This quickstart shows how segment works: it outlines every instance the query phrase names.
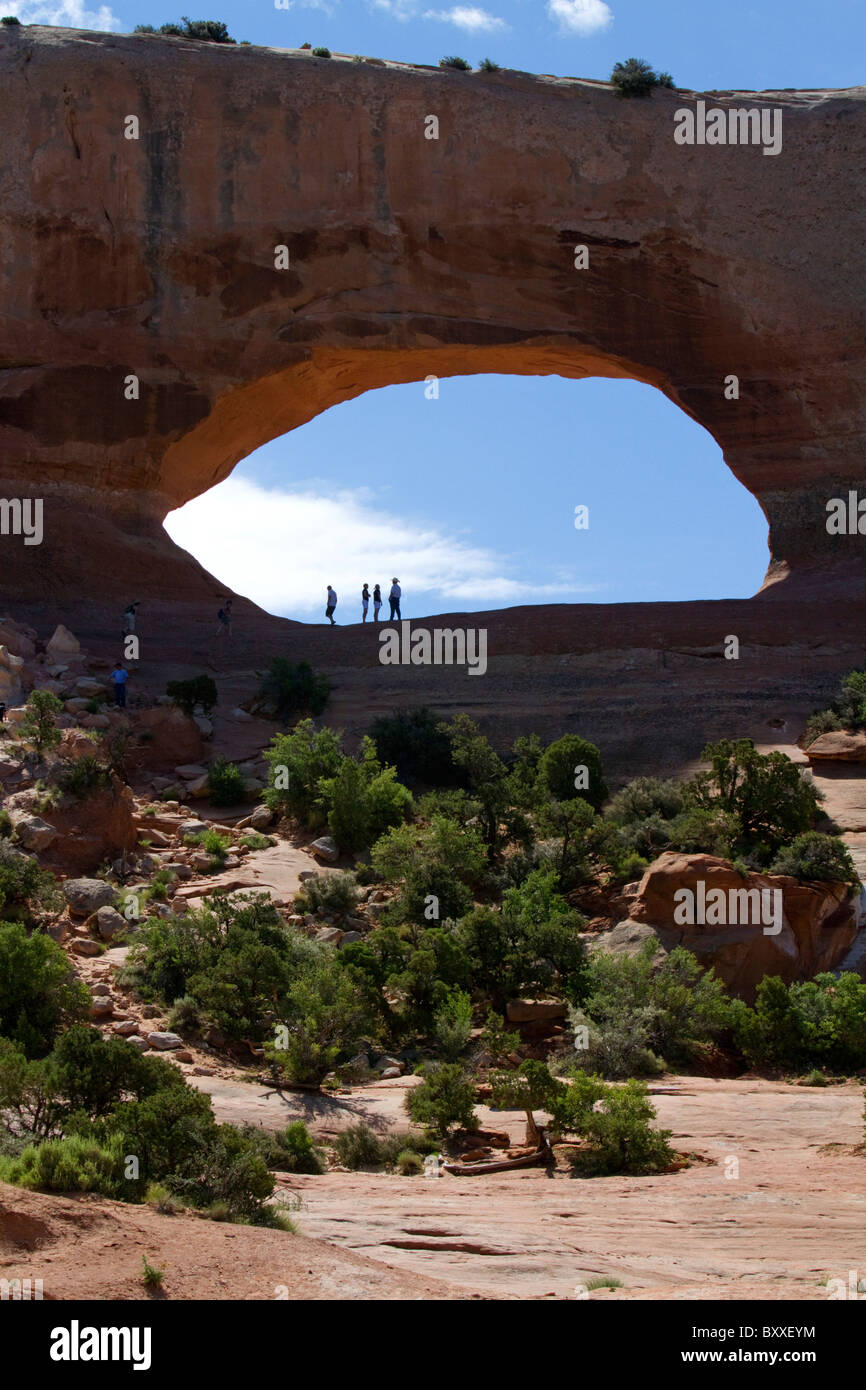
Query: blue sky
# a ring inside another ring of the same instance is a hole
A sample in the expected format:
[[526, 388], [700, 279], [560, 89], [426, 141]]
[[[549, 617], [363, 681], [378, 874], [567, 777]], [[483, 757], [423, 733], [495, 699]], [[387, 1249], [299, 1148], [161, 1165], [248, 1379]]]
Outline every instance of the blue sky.
[[[272, 611], [308, 620], [321, 620], [326, 582], [333, 582], [340, 596], [337, 619], [356, 621], [360, 583], [402, 579], [405, 617], [533, 603], [743, 597], [759, 587], [766, 565], [766, 523], [754, 499], [733, 479], [712, 439], [655, 390], [630, 381], [481, 377], [442, 380], [439, 400], [426, 400], [422, 384], [386, 388], [340, 406], [244, 459], [228, 481], [169, 518], [168, 530], [218, 576]], [[333, 50], [430, 64], [450, 53], [534, 72], [606, 79], [614, 62], [636, 54], [671, 72], [677, 84], [697, 89], [854, 86], [862, 81], [866, 15], [863, 0], [725, 0], [488, 0], [454, 5], [444, 0], [292, 0], [288, 10], [267, 1], [209, 0], [190, 14], [224, 20], [235, 38], [280, 47], [324, 44]], [[136, 24], [177, 20], [191, 1], [139, 0], [100, 6], [83, 0], [9, 0], [7, 8], [26, 22], [129, 32]], [[589, 506], [589, 529], [574, 530], [574, 507]]]

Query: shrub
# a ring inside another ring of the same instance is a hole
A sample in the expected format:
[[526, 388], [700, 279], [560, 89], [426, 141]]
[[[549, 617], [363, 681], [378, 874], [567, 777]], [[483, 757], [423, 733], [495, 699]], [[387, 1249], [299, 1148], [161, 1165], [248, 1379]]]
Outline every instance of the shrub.
[[383, 1149], [381, 1141], [371, 1128], [363, 1121], [338, 1133], [334, 1142], [334, 1147], [341, 1165], [352, 1170], [356, 1170], [362, 1167], [379, 1165], [384, 1162]]
[[212, 803], [216, 806], [233, 806], [242, 801], [245, 795], [245, 784], [243, 774], [237, 766], [220, 754], [211, 762], [208, 773], [208, 789]]
[[106, 1146], [76, 1134], [28, 1146], [18, 1157], [0, 1159], [0, 1179], [26, 1189], [49, 1192], [93, 1192], [112, 1197], [125, 1196], [124, 1162], [123, 1145], [118, 1137]]
[[[599, 810], [609, 794], [604, 781], [600, 752], [595, 745], [575, 735], [566, 735], [548, 746], [541, 755], [539, 763], [539, 777], [543, 793], [550, 798], [564, 802], [579, 798], [588, 802], [595, 810]], [[587, 786], [583, 788], [575, 783], [587, 781]], [[585, 779], [578, 769], [586, 769]]]
[[471, 64], [461, 57], [453, 56], [447, 56], [439, 59], [439, 67], [444, 68], [462, 71], [471, 71]]
[[0, 838], [7, 838], [11, 836], [13, 828], [11, 819], [8, 812], [4, 809], [0, 809]]
[[424, 1172], [424, 1165], [422, 1156], [412, 1150], [404, 1149], [396, 1156], [395, 1167], [401, 1176], [417, 1175]]
[[0, 19], [0, 24], [7, 26], [16, 26], [20, 25], [20, 20], [14, 16], [5, 16]]
[[440, 1006], [435, 1016], [434, 1027], [435, 1038], [439, 1048], [447, 1061], [455, 1062], [464, 1051], [468, 1043], [472, 1027], [472, 1002], [469, 994], [458, 989], [450, 990]]
[[683, 809], [683, 790], [681, 785], [671, 779], [663, 780], [653, 777], [643, 776], [632, 780], [612, 797], [606, 812], [610, 819], [624, 825], [632, 825], [655, 815], [669, 821]]
[[859, 876], [847, 848], [841, 839], [812, 831], [800, 835], [778, 853], [771, 867], [773, 873], [789, 875], [802, 880], [825, 882], [842, 882], [859, 889]]
[[519, 1071], [499, 1071], [491, 1073], [492, 1105], [500, 1109], [523, 1109], [526, 1116], [528, 1137], [537, 1144], [539, 1133], [534, 1114], [535, 1109], [553, 1110], [559, 1097], [565, 1089], [563, 1083], [552, 1076], [546, 1063], [535, 1060], [523, 1061]]
[[725, 740], [706, 746], [701, 757], [711, 764], [710, 770], [698, 773], [687, 788], [687, 799], [691, 805], [711, 809], [720, 809], [736, 817], [743, 842], [767, 862], [779, 848], [794, 837], [810, 829], [819, 805], [815, 787], [789, 758], [781, 752], [759, 754], [751, 739]]
[[218, 691], [212, 677], [204, 673], [196, 677], [185, 680], [169, 682], [166, 687], [166, 694], [188, 717], [192, 717], [196, 707], [201, 707], [206, 716], [218, 702]]
[[88, 714], [99, 714], [101, 706], [99, 701], [95, 699], [90, 699], [87, 701], [86, 710]]
[[327, 47], [321, 46], [312, 49], [311, 52], [312, 56], [326, 58], [331, 58], [331, 51]]
[[202, 1022], [200, 1011], [195, 999], [188, 995], [184, 995], [175, 1000], [171, 1008], [168, 1018], [168, 1025], [169, 1029], [182, 1035], [194, 1035], [199, 1032]]
[[424, 1126], [432, 1134], [445, 1139], [456, 1125], [469, 1130], [479, 1127], [474, 1107], [476, 1098], [475, 1086], [460, 1064], [447, 1062], [428, 1066], [425, 1071], [425, 1078], [420, 1085], [407, 1092], [404, 1104], [411, 1120]]
[[150, 1264], [145, 1255], [142, 1255], [142, 1281], [148, 1288], [161, 1288], [164, 1280], [164, 1270], [156, 1267]]
[[273, 1067], [291, 1083], [318, 1086], [341, 1059], [346, 1060], [357, 1051], [362, 1039], [368, 1034], [373, 1021], [368, 997], [361, 984], [331, 956], [321, 956], [289, 985], [280, 1010], [281, 1023], [286, 1032], [265, 1046], [266, 1056]]
[[327, 728], [316, 730], [311, 718], [300, 721], [290, 733], [276, 735], [263, 754], [269, 765], [269, 786], [264, 794], [266, 803], [281, 814], [293, 815], [310, 827], [322, 824], [324, 818], [320, 782], [324, 779], [336, 776], [343, 760], [339, 735]]
[[62, 948], [49, 937], [39, 933], [28, 934], [23, 924], [0, 922], [0, 1035], [18, 1044], [28, 1057], [40, 1057], [50, 1051], [55, 1037], [63, 1024], [86, 1016], [89, 1006], [89, 991], [74, 977]]
[[485, 862], [484, 847], [475, 827], [463, 826], [443, 816], [435, 816], [428, 827], [402, 825], [392, 829], [378, 840], [371, 850], [372, 866], [385, 881], [402, 883], [402, 891], [389, 915], [403, 921], [439, 921], [463, 915], [472, 905], [470, 886], [480, 878]]
[[60, 743], [62, 735], [56, 724], [56, 716], [62, 712], [63, 704], [53, 692], [41, 689], [32, 691], [27, 700], [25, 717], [19, 725], [19, 731], [22, 737], [33, 744], [37, 756], [41, 758], [44, 752]]
[[270, 1132], [246, 1125], [241, 1132], [254, 1143], [269, 1169], [283, 1172], [320, 1174], [326, 1170], [319, 1150], [315, 1145], [306, 1125], [301, 1120], [290, 1123], [283, 1131]]
[[582, 1146], [574, 1158], [576, 1169], [595, 1175], [646, 1174], [660, 1171], [670, 1166], [676, 1156], [668, 1142], [671, 1132], [653, 1128], [656, 1112], [648, 1097], [646, 1083], [631, 1078], [622, 1086], [608, 1085], [598, 1077], [577, 1071], [569, 1084], [560, 1091], [553, 1102], [555, 1128], [559, 1133], [576, 1135]]
[[359, 896], [355, 876], [347, 872], [332, 872], [330, 873], [318, 873], [305, 881], [301, 893], [296, 896], [295, 904], [298, 909], [324, 915], [328, 914], [338, 917], [349, 916], [359, 902]]
[[179, 23], [167, 23], [160, 26], [158, 30], [150, 25], [139, 25], [134, 28], [133, 33], [157, 33], [163, 36], [182, 37], [207, 42], [232, 44], [236, 42], [229, 34], [225, 23], [221, 21], [205, 20], [191, 20], [184, 15]]
[[412, 794], [398, 781], [394, 767], [382, 767], [377, 758], [373, 741], [365, 737], [358, 761], [346, 757], [335, 776], [321, 779], [319, 786], [329, 817], [329, 825], [334, 839], [342, 849], [359, 851], [368, 847], [389, 829], [405, 820], [412, 811]]
[[111, 785], [111, 770], [95, 756], [86, 755], [62, 768], [56, 776], [56, 782], [62, 793], [83, 801], [98, 790]]
[[593, 953], [586, 970], [587, 991], [581, 1014], [572, 1019], [573, 1024], [589, 1027], [589, 1047], [579, 1053], [580, 1065], [614, 1078], [660, 1070], [663, 1062], [688, 1064], [704, 1046], [717, 1038], [730, 1023], [730, 1002], [723, 985], [712, 970], [704, 971], [692, 954], [679, 946], [657, 963], [657, 943], [649, 941], [632, 958], [604, 951]]
[[630, 58], [624, 62], [616, 62], [611, 74], [610, 81], [619, 96], [630, 98], [635, 97], [639, 98], [649, 96], [655, 86], [673, 87], [673, 81], [668, 73], [656, 73], [651, 64], [642, 59]]
[[830, 709], [813, 712], [808, 720], [805, 729], [801, 742], [802, 746], [806, 748], [822, 734], [827, 732], [840, 730], [844, 727], [840, 716], [834, 711]]
[[224, 862], [231, 847], [231, 841], [228, 836], [222, 835], [214, 829], [208, 829], [197, 838], [197, 843], [220, 864]]
[[751, 1065], [764, 1065], [797, 1071], [816, 1064], [838, 1072], [851, 1073], [866, 1066], [866, 985], [853, 973], [845, 972], [837, 977], [829, 973], [818, 974], [813, 980], [786, 985], [777, 976], [767, 976], [758, 984], [754, 1006], [750, 1007], [740, 1000], [732, 1001], [731, 1010], [736, 1044]]
[[479, 71], [488, 72], [497, 72], [501, 71], [500, 65], [485, 57], [479, 64]]
[[373, 740], [379, 757], [384, 763], [394, 766], [401, 781], [411, 786], [418, 782], [437, 787], [453, 786], [460, 779], [452, 759], [451, 742], [444, 728], [425, 707], [402, 709], [376, 719], [370, 727], [369, 733]]
[[278, 657], [273, 659], [260, 687], [258, 698], [273, 710], [275, 717], [281, 721], [287, 721], [295, 715], [319, 716], [324, 710], [330, 694], [329, 680], [322, 674], [314, 672], [308, 662], [290, 663], [286, 658]]
[[251, 850], [261, 850], [272, 846], [275, 842], [272, 838], [257, 832], [250, 832], [242, 836], [240, 843]]

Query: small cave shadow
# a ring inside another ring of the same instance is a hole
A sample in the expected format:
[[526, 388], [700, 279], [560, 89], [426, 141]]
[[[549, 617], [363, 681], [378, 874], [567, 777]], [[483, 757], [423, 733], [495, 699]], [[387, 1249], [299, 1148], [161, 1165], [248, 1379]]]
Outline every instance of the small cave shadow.
[[370, 1114], [368, 1108], [374, 1102], [372, 1098], [341, 1097], [320, 1092], [303, 1092], [270, 1088], [263, 1094], [266, 1101], [274, 1094], [290, 1113], [291, 1120], [301, 1119], [308, 1126], [312, 1121], [325, 1122], [350, 1114], [358, 1121], [362, 1121], [375, 1131], [386, 1133], [390, 1128], [388, 1118], [383, 1115]]

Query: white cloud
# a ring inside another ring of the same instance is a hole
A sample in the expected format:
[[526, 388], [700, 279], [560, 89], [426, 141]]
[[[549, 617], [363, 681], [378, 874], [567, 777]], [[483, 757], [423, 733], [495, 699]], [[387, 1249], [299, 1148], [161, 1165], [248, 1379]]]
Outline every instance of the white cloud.
[[417, 16], [418, 6], [418, 0], [371, 0], [372, 7], [390, 14], [393, 18], [403, 21], [407, 21]]
[[323, 608], [325, 587], [331, 581], [340, 597], [342, 618], [354, 621], [362, 582], [380, 583], [386, 595], [393, 575], [399, 576], [407, 601], [407, 614], [419, 614], [412, 596], [431, 595], [440, 612], [452, 611], [462, 603], [486, 603], [493, 607], [523, 602], [570, 598], [595, 591], [598, 586], [580, 585], [561, 573], [552, 582], [541, 582], [536, 571], [513, 579], [514, 564], [506, 556], [459, 539], [432, 524], [418, 523], [385, 511], [368, 489], [325, 492], [308, 485], [294, 492], [269, 490], [245, 479], [231, 478], [167, 517], [166, 528], [176, 542], [191, 552], [217, 578], [270, 611], [290, 616], [306, 616]]
[[103, 5], [96, 10], [85, 10], [83, 0], [26, 0], [14, 10], [22, 23], [106, 31], [119, 31], [122, 27], [120, 21], [113, 13], [109, 6]]
[[607, 27], [613, 19], [612, 11], [604, 0], [548, 0], [548, 11], [551, 17], [559, 22], [561, 29], [582, 35], [590, 35]]
[[470, 32], [493, 32], [506, 30], [510, 27], [505, 21], [476, 6], [461, 6], [457, 5], [448, 10], [425, 12], [423, 18], [445, 21]]

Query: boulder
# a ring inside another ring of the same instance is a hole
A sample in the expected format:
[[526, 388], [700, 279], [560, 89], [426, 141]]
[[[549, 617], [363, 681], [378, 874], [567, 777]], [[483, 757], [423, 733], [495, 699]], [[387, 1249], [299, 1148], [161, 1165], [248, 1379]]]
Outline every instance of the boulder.
[[323, 836], [312, 842], [310, 849], [315, 855], [329, 862], [333, 862], [339, 859], [340, 853], [338, 847], [332, 837], [328, 836]]
[[341, 948], [354, 943], [363, 939], [361, 933], [355, 930], [351, 930], [343, 933], [340, 942], [338, 943]]
[[193, 781], [207, 775], [207, 768], [199, 764], [193, 763], [175, 767], [174, 772], [176, 777], [179, 777], [185, 781]]
[[33, 658], [36, 651], [36, 633], [33, 629], [20, 624], [5, 616], [0, 622], [0, 643], [7, 648], [11, 654], [27, 659]]
[[45, 853], [44, 861], [52, 870], [76, 876], [87, 875], [102, 864], [134, 849], [138, 835], [134, 820], [135, 803], [131, 789], [112, 776], [109, 785], [98, 788], [83, 801], [65, 798], [59, 805], [46, 810], [42, 817], [57, 830], [57, 838]]
[[212, 738], [214, 730], [213, 722], [207, 717], [203, 715], [194, 715], [193, 718], [195, 724], [202, 736], [206, 740]]
[[86, 938], [76, 938], [69, 943], [69, 950], [74, 954], [86, 957], [93, 957], [101, 954], [101, 948], [97, 942], [85, 937]]
[[274, 812], [268, 805], [262, 804], [254, 807], [248, 819], [251, 827], [257, 830], [262, 830], [271, 825], [274, 819]]
[[109, 716], [101, 713], [87, 714], [80, 716], [80, 723], [83, 728], [95, 730], [103, 730], [107, 729], [112, 725]]
[[85, 676], [77, 678], [74, 688], [77, 698], [90, 699], [101, 699], [106, 695], [106, 688], [104, 683], [92, 677]]
[[23, 723], [27, 716], [27, 709], [23, 706], [16, 706], [14, 707], [8, 707], [6, 713], [6, 722], [13, 725]]
[[181, 822], [179, 826], [179, 831], [182, 837], [190, 835], [200, 835], [212, 828], [208, 823], [198, 819], [186, 819]]
[[132, 726], [139, 740], [132, 759], [136, 772], [149, 771], [160, 773], [172, 771], [176, 766], [200, 762], [203, 749], [201, 733], [194, 721], [173, 705], [159, 705], [149, 709], [137, 710], [131, 714]]
[[24, 848], [31, 851], [38, 852], [48, 848], [58, 838], [56, 829], [37, 816], [19, 813], [12, 813], [10, 817], [18, 840]]
[[245, 710], [239, 707], [237, 707], [232, 710], [232, 718], [240, 722], [249, 722], [252, 720], [252, 716]]
[[113, 1001], [109, 998], [102, 996], [92, 998], [89, 1011], [89, 1017], [93, 1020], [105, 1020], [110, 1018], [113, 1013]]
[[46, 657], [51, 662], [58, 662], [71, 655], [77, 655], [81, 653], [80, 643], [65, 625], [58, 624], [52, 636], [46, 645]]
[[22, 676], [25, 663], [23, 658], [15, 655], [9, 651], [6, 645], [0, 644], [0, 700], [8, 705], [19, 703], [23, 697], [23, 685]]
[[402, 1072], [399, 1067], [388, 1067], [381, 1071], [380, 1075], [383, 1080], [395, 1079], [401, 1076]]
[[138, 1050], [143, 1052], [148, 1050], [148, 1043], [143, 1037], [133, 1034], [125, 1039]]
[[116, 1035], [123, 1037], [129, 1037], [137, 1033], [138, 1025], [137, 1021], [133, 1019], [120, 1021], [113, 1025], [112, 1032]]
[[188, 782], [185, 789], [186, 795], [193, 799], [204, 799], [208, 797], [210, 792], [209, 778], [206, 773], [193, 780]]
[[170, 1032], [161, 1032], [158, 1031], [147, 1034], [147, 1041], [148, 1045], [156, 1050], [161, 1051], [174, 1050], [183, 1046], [183, 1041], [177, 1034]]
[[100, 907], [96, 913], [96, 927], [98, 934], [102, 940], [109, 941], [119, 934], [125, 931], [129, 924], [125, 918], [112, 906], [106, 905]]
[[[788, 876], [761, 874], [740, 875], [729, 862], [709, 855], [685, 855], [666, 852], [646, 870], [628, 917], [631, 922], [650, 927], [666, 951], [680, 944], [693, 953], [704, 967], [713, 967], [732, 993], [751, 1002], [758, 984], [765, 974], [774, 974], [789, 982], [811, 978], [820, 970], [830, 970], [843, 959], [858, 930], [854, 900], [848, 886], [838, 883], [802, 883]], [[683, 889], [690, 890], [696, 902], [720, 889], [726, 920], [690, 923], [682, 921], [682, 898], [674, 897]], [[779, 895], [766, 898], [767, 906], [779, 902], [782, 911], [778, 922], [764, 920], [761, 909], [761, 893]], [[614, 933], [607, 933], [599, 942], [605, 945]], [[751, 895], [750, 907], [744, 893]]]
[[85, 878], [68, 879], [63, 885], [63, 891], [72, 913], [79, 916], [90, 916], [104, 906], [113, 904], [117, 896], [115, 888], [101, 879]]
[[827, 732], [819, 736], [805, 749], [805, 753], [810, 762], [836, 761], [849, 762], [866, 762], [866, 731], [849, 732], [841, 730]]
[[388, 1071], [392, 1071], [399, 1075], [401, 1075], [405, 1069], [405, 1064], [398, 1059], [388, 1055], [378, 1057], [374, 1064], [375, 1070], [381, 1073]]
[[567, 1009], [565, 1004], [559, 1001], [551, 1000], [538, 1000], [516, 999], [508, 1002], [506, 1006], [506, 1016], [509, 1022], [519, 1023], [557, 1021], [564, 1019], [567, 1014]]

